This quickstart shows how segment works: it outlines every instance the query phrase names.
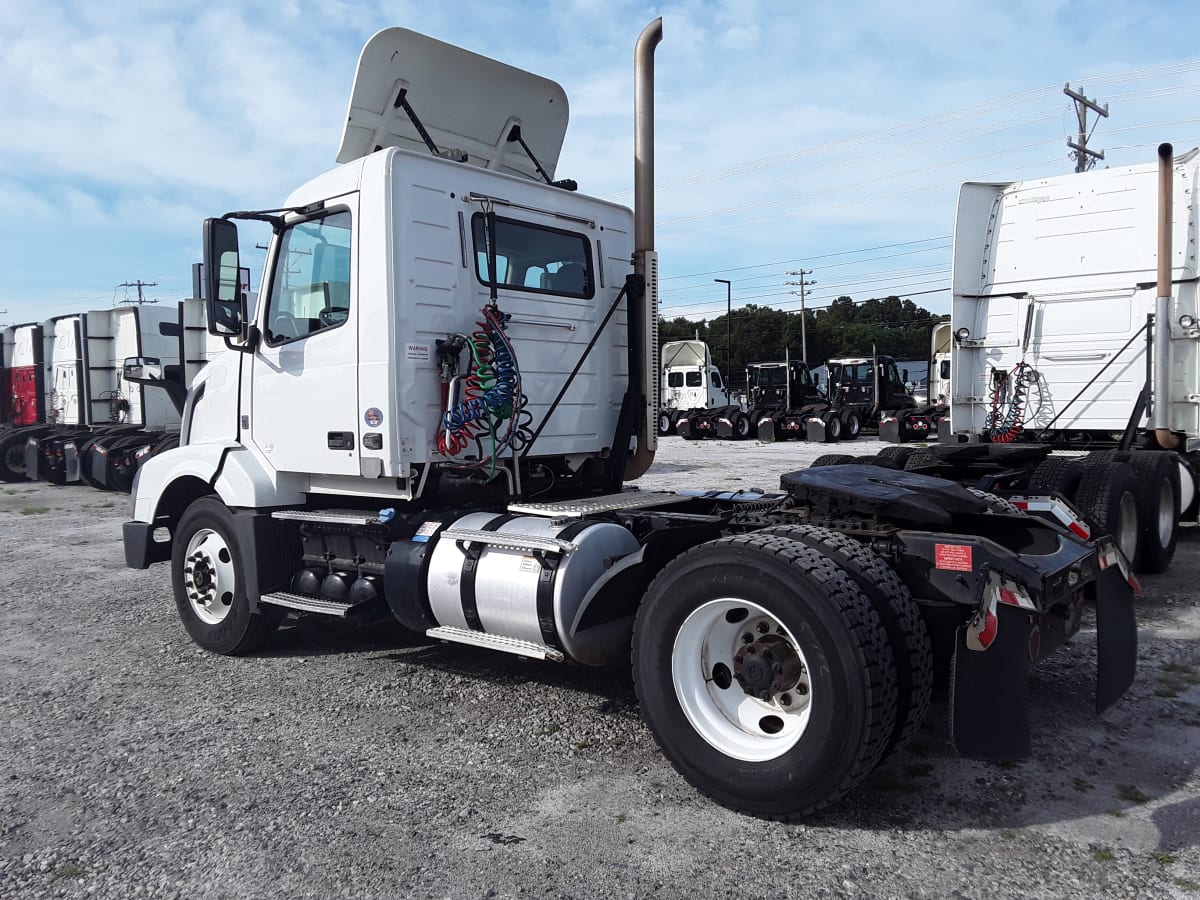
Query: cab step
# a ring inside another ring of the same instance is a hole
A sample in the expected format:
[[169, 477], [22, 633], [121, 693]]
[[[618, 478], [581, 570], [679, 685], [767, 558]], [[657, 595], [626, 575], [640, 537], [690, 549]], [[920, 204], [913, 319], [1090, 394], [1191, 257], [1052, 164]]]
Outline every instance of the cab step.
[[315, 522], [324, 524], [351, 525], [363, 526], [381, 524], [377, 514], [350, 510], [278, 510], [271, 514], [273, 519], [307, 522]]
[[345, 618], [353, 612], [368, 605], [362, 602], [355, 604], [288, 592], [281, 591], [264, 594], [259, 597], [259, 602], [304, 612], [323, 614], [341, 618]]
[[449, 626], [441, 626], [426, 630], [426, 636], [446, 641], [487, 648], [525, 657], [556, 662], [562, 662], [565, 658], [562, 652], [546, 645], [519, 639]]
[[482, 544], [500, 549], [541, 551], [551, 553], [568, 554], [577, 550], [578, 546], [571, 542], [548, 536], [528, 535], [460, 528], [449, 528], [441, 532], [440, 539]]

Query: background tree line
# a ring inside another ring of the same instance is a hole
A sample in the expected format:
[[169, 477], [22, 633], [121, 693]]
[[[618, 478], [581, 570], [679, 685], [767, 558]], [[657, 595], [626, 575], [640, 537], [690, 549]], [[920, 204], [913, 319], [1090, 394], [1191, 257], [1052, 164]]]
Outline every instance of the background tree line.
[[[805, 325], [809, 365], [815, 367], [832, 358], [869, 355], [874, 344], [878, 352], [906, 360], [925, 359], [929, 356], [931, 330], [943, 318], [909, 301], [894, 296], [857, 303], [849, 296], [840, 296], [825, 308], [806, 311]], [[728, 322], [730, 361], [726, 355], [726, 316], [722, 315], [707, 321], [695, 321], [680, 317], [659, 322], [660, 343], [697, 338], [708, 343], [715, 363], [736, 387], [742, 385], [746, 363], [784, 359], [786, 349], [795, 360], [801, 357], [801, 315], [799, 311], [785, 311], [750, 304], [733, 310]]]

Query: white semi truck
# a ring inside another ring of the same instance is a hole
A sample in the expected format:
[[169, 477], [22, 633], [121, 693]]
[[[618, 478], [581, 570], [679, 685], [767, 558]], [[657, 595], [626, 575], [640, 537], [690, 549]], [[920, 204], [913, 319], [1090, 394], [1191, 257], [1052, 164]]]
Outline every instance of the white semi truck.
[[[841, 797], [914, 734], [929, 705], [937, 643], [954, 683], [953, 736], [961, 752], [991, 759], [1029, 752], [1028, 667], [1071, 637], [1089, 600], [1098, 607], [1097, 707], [1115, 703], [1135, 675], [1136, 633], [1130, 579], [1112, 540], [1088, 541], [1048, 517], [996, 513], [994, 498], [937, 478], [865, 465], [790, 473], [777, 492], [626, 490], [654, 461], [658, 415], [657, 262], [653, 239], [653, 54], [663, 32], [660, 19], [644, 28], [635, 51], [635, 210], [584, 195], [554, 172], [569, 116], [566, 95], [554, 82], [398, 28], [371, 37], [360, 58], [336, 167], [300, 187], [277, 209], [230, 213], [204, 223], [209, 329], [229, 346], [198, 375], [187, 394], [180, 445], [140, 467], [124, 538], [128, 566], [169, 563], [177, 611], [192, 640], [217, 654], [253, 652], [286, 615], [370, 620], [386, 613], [427, 638], [584, 666], [631, 662], [644, 719], [672, 765], [697, 788], [730, 807], [766, 817], [801, 818]], [[254, 316], [238, 286], [238, 220], [268, 221], [274, 232]], [[135, 359], [131, 376], [153, 379], [156, 367]]]
[[664, 343], [660, 351], [662, 374], [658, 432], [659, 436], [675, 434], [677, 420], [692, 411], [722, 409], [731, 405], [728, 390], [718, 369], [713, 362], [707, 343], [697, 340]]
[[1200, 313], [1197, 307], [1200, 151], [1174, 157], [1171, 145], [1163, 144], [1157, 162], [1009, 184], [966, 183], [960, 193], [954, 238], [950, 422], [938, 431], [939, 446], [909, 459], [915, 469], [933, 471], [1010, 495], [1055, 492], [1077, 503], [1095, 526], [1115, 535], [1139, 571], [1163, 571], [1172, 559], [1180, 521], [1196, 522], [1200, 427]]
[[175, 306], [127, 305], [54, 317], [36, 327], [42, 338], [40, 413], [35, 421], [0, 438], [0, 477], [5, 480], [42, 479], [61, 484], [81, 480], [106, 488], [112, 482], [127, 490], [132, 480], [135, 453], [167, 432], [179, 430], [180, 414], [163, 391], [145, 390], [143, 385], [123, 379], [123, 360], [141, 355], [158, 357], [169, 376], [177, 380], [180, 326]]

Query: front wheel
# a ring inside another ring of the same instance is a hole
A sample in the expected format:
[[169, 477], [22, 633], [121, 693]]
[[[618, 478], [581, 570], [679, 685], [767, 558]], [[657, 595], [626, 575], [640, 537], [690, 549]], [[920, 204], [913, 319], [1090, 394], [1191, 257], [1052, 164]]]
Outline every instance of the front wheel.
[[194, 502], [183, 515], [173, 537], [172, 576], [175, 600], [180, 617], [189, 635], [196, 644], [213, 652], [229, 655], [243, 654], [255, 650], [276, 627], [279, 618], [252, 611], [246, 593], [245, 561], [234, 530], [232, 515], [219, 499], [207, 496]]
[[701, 545], [671, 562], [653, 582], [639, 610], [632, 639], [634, 676], [643, 717], [667, 759], [694, 787], [725, 806], [754, 815], [779, 819], [800, 819], [839, 799], [864, 779], [882, 757], [892, 737], [897, 713], [897, 668], [885, 628], [871, 601], [842, 568], [818, 551], [783, 537], [760, 534], [724, 538]]
[[0, 438], [0, 480], [11, 483], [28, 480], [26, 469], [26, 439], [24, 433], [8, 434]]
[[658, 436], [667, 436], [673, 433], [673, 425], [670, 414], [665, 412], [661, 412], [658, 421]]

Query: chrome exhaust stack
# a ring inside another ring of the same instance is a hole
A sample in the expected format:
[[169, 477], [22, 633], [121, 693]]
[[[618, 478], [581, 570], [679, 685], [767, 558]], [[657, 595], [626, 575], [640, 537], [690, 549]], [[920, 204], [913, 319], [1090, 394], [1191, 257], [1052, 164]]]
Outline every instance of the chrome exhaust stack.
[[1157, 266], [1157, 278], [1153, 343], [1153, 369], [1152, 404], [1150, 422], [1158, 445], [1164, 449], [1176, 449], [1180, 443], [1180, 438], [1169, 430], [1170, 416], [1172, 261], [1173, 179], [1173, 147], [1169, 142], [1158, 146], [1159, 179]]
[[662, 17], [649, 23], [640, 34], [635, 49], [635, 75], [634, 268], [635, 274], [641, 276], [646, 289], [641, 299], [629, 298], [628, 321], [631, 332], [636, 332], [639, 345], [635, 349], [637, 373], [631, 372], [631, 380], [644, 394], [635, 430], [636, 450], [627, 461], [624, 478], [637, 479], [651, 467], [657, 446], [657, 424], [660, 383], [658, 335], [658, 261], [654, 243], [654, 51], [662, 36]]

